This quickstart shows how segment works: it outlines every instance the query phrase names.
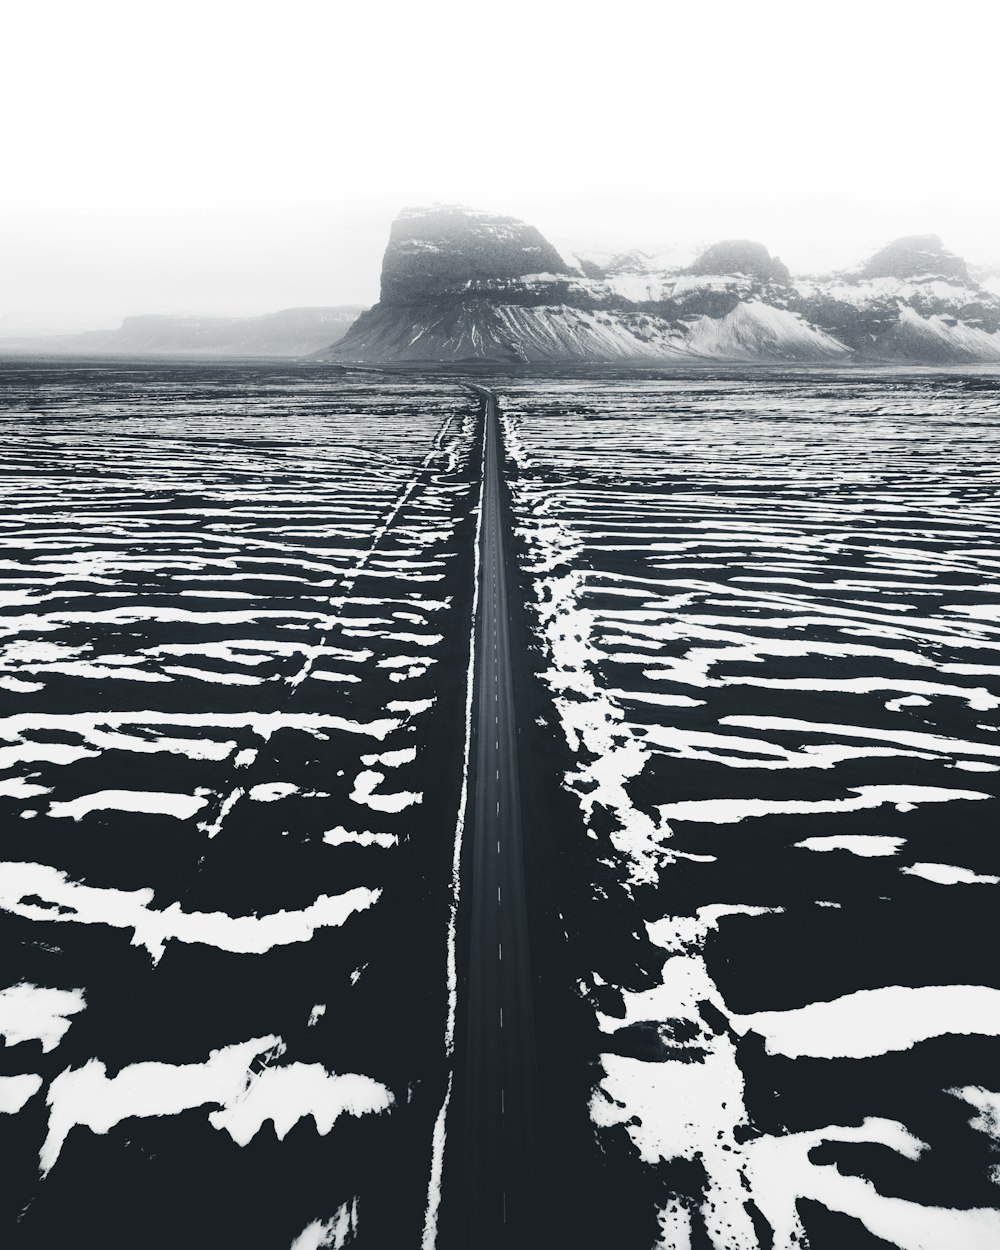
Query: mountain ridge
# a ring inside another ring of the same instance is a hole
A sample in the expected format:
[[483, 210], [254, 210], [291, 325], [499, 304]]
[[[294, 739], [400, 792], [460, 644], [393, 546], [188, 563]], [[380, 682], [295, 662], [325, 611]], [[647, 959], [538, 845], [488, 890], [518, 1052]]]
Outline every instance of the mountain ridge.
[[532, 226], [509, 217], [448, 206], [406, 210], [393, 224], [383, 263], [382, 298], [318, 359], [375, 363], [476, 359], [529, 362], [702, 360], [816, 363], [835, 361], [934, 363], [1000, 362], [1000, 296], [976, 282], [964, 260], [947, 250], [937, 235], [908, 236], [888, 243], [855, 269], [823, 278], [794, 279], [785, 264], [759, 241], [732, 238], [708, 246], [691, 263], [665, 268], [639, 249], [589, 259], [582, 252], [567, 260]]
[[295, 358], [307, 356], [340, 340], [363, 309], [360, 305], [293, 308], [253, 317], [206, 317], [160, 314], [144, 314], [125, 317], [117, 329], [48, 336], [24, 336], [0, 338], [0, 354], [162, 356], [194, 356], [212, 358], [278, 357]]

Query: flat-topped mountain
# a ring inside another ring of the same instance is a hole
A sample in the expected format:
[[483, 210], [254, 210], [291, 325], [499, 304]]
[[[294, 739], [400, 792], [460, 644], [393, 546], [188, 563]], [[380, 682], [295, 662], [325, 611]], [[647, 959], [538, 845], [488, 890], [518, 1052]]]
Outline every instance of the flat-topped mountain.
[[691, 263], [677, 264], [642, 250], [564, 258], [535, 228], [515, 219], [449, 206], [406, 210], [393, 224], [383, 265], [380, 303], [360, 316], [340, 342], [318, 356], [322, 359], [378, 362], [483, 359], [512, 362], [718, 360], [774, 362], [829, 362], [859, 360], [942, 362], [1000, 361], [1000, 297], [972, 279], [964, 261], [947, 250], [934, 234], [900, 239], [883, 248], [855, 271], [821, 279], [794, 279], [786, 266], [759, 241], [729, 239], [707, 247]]
[[32, 338], [0, 338], [0, 353], [67, 355], [250, 357], [299, 357], [313, 353], [342, 338], [362, 310], [359, 306], [295, 308], [254, 317], [212, 317], [149, 315], [127, 317], [118, 329]]
[[772, 257], [763, 244], [749, 240], [727, 240], [712, 245], [705, 249], [688, 271], [697, 275], [721, 274], [746, 275], [765, 283], [788, 284], [791, 276], [787, 267], [777, 257]]
[[429, 209], [406, 209], [392, 224], [389, 243], [384, 256], [381, 281], [381, 301], [388, 304], [418, 301], [429, 295], [456, 289], [472, 281], [515, 279], [543, 272], [570, 274], [571, 270], [537, 229], [514, 218], [442, 205]]

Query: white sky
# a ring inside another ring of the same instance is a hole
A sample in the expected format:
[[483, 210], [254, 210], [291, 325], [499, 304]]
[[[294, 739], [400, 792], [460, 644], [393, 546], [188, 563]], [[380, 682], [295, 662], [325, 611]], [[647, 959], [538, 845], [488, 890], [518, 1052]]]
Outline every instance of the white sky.
[[475, 5], [466, 0], [281, 0], [178, 0], [156, 5], [134, 0], [28, 0], [5, 7], [0, 95], [0, 333], [113, 325], [125, 314], [143, 312], [257, 313], [295, 305], [374, 301], [388, 224], [402, 204], [455, 201], [522, 216], [554, 239], [617, 245], [690, 244], [736, 235], [759, 238], [797, 270], [850, 264], [897, 234], [936, 231], [971, 260], [1000, 262], [1000, 164], [995, 156], [999, 12], [992, 0], [842, 0], [824, 5], [801, 0], [600, 0], [513, 0]]

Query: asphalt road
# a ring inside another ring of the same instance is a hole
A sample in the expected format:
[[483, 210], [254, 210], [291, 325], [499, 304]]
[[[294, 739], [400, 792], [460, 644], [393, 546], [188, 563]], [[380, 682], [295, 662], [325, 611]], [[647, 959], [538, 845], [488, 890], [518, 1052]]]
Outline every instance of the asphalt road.
[[495, 397], [480, 388], [485, 404], [485, 438], [483, 512], [480, 536], [480, 597], [476, 624], [470, 828], [464, 897], [466, 924], [464, 1037], [459, 1037], [457, 1077], [462, 1098], [462, 1195], [464, 1243], [468, 1250], [514, 1247], [524, 1250], [535, 1244], [538, 1176], [537, 1089], [532, 975], [530, 958], [518, 773], [517, 734], [509, 625], [508, 580], [511, 536], [502, 494], [502, 452]]

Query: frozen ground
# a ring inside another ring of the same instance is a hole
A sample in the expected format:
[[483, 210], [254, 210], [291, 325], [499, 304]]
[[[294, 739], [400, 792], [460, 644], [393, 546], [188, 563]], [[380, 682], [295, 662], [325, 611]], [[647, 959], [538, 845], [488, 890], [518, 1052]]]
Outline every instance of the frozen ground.
[[2, 809], [0, 1034], [0, 1136], [5, 1162], [3, 1217], [25, 1246], [179, 1244], [268, 1246], [339, 1245], [365, 1227], [375, 1244], [394, 1244], [423, 1219], [433, 1127], [442, 1092], [447, 894], [462, 759], [431, 748], [463, 734], [471, 565], [467, 557], [475, 406], [456, 385], [355, 381], [312, 369], [53, 367], [6, 371], [0, 430], [2, 472], [0, 802]]
[[[994, 375], [829, 372], [483, 377], [499, 394], [516, 537], [510, 620], [539, 1057], [545, 1245], [643, 1250], [998, 1250], [1000, 1246], [1000, 973], [996, 970], [1000, 748], [1000, 380]], [[419, 1246], [444, 1157], [444, 1208], [458, 1140], [442, 1113], [467, 917], [458, 916], [458, 969], [448, 963], [454, 845], [464, 762], [481, 422], [461, 379], [338, 373], [323, 367], [7, 366], [0, 420], [0, 828], [0, 1144], [5, 1162], [0, 1221], [17, 1246], [240, 1247]], [[445, 1219], [436, 1250], [453, 1249]]]
[[[562, 891], [567, 941], [578, 949], [579, 990], [596, 1016], [601, 1073], [590, 1111], [610, 1153], [646, 1177], [650, 1238], [666, 1250], [897, 1246], [912, 1250], [999, 1247], [1000, 976], [996, 970], [1000, 743], [1000, 430], [998, 378], [789, 374], [781, 377], [499, 382], [525, 579], [561, 733], [572, 754], [564, 779], [584, 818], [595, 863], [630, 898], [634, 925], [615, 943], [607, 884], [575, 901]], [[603, 948], [589, 938], [604, 913], [610, 934]]]

